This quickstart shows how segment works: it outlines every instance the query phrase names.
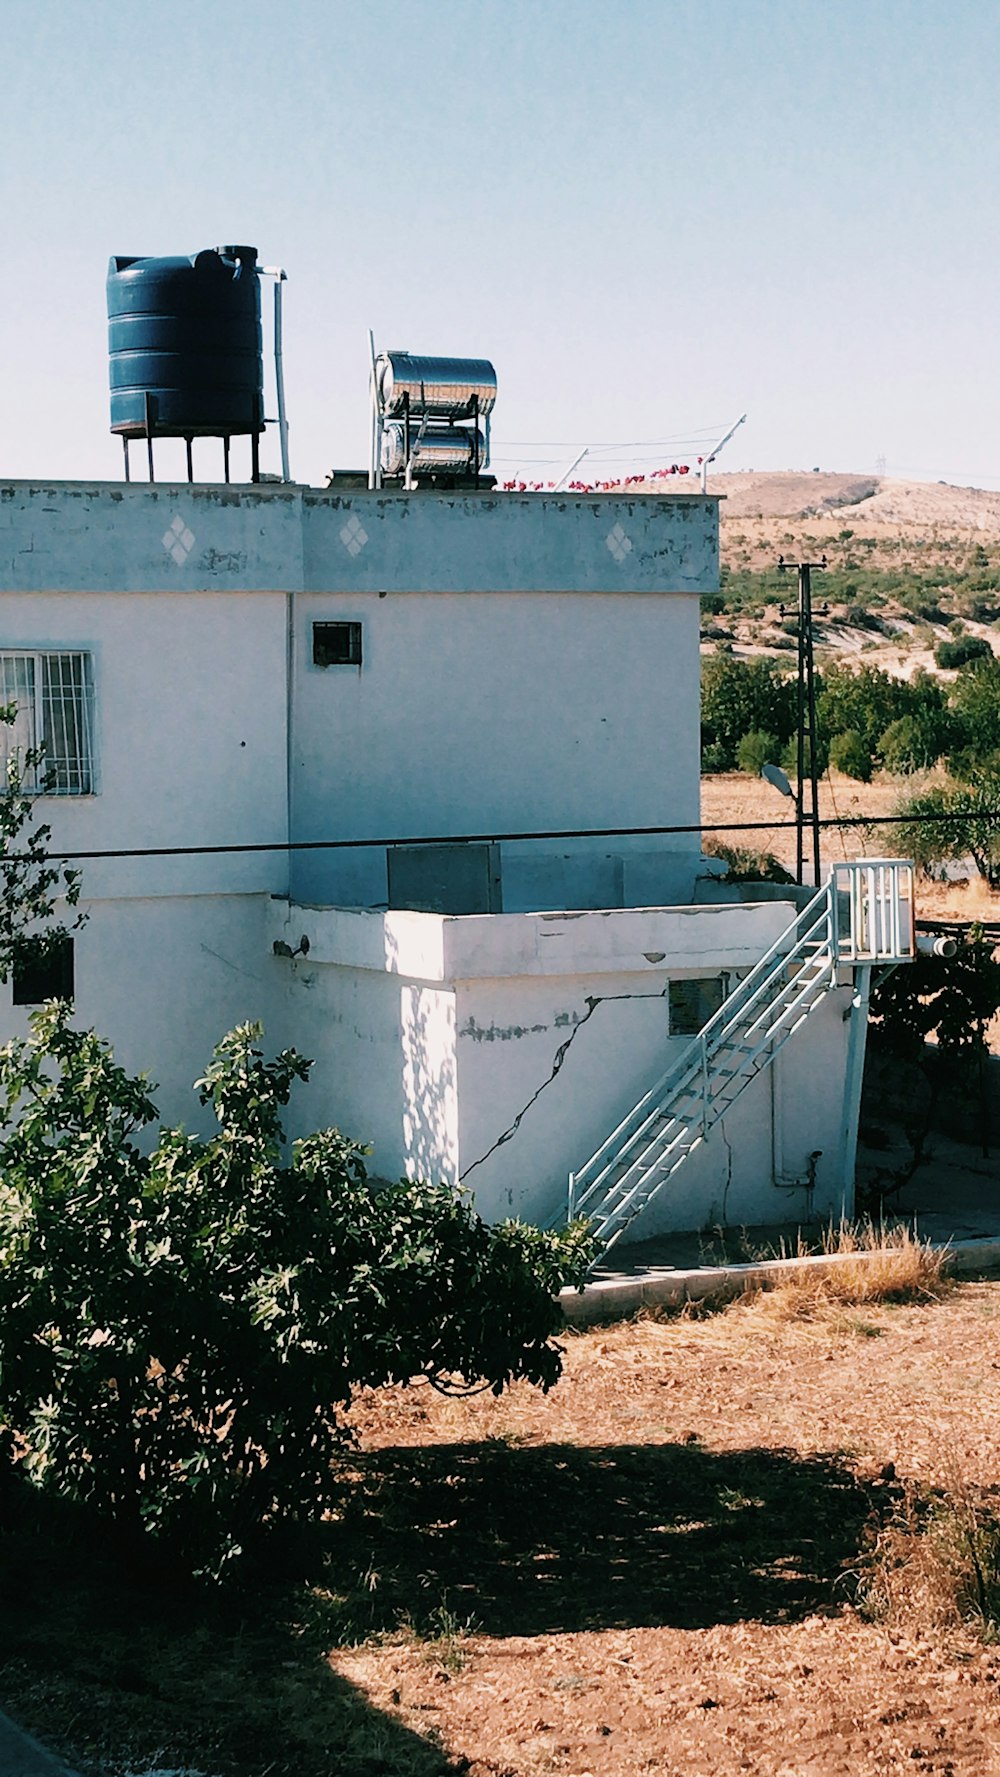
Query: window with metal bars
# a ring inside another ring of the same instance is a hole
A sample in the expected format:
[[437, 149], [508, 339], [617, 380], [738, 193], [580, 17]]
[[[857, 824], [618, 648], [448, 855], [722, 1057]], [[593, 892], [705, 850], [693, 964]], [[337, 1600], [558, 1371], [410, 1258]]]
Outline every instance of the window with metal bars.
[[38, 765], [24, 772], [24, 788], [47, 795], [90, 795], [96, 788], [91, 657], [88, 653], [0, 651], [0, 705], [14, 710], [13, 721], [0, 725], [0, 789], [6, 780], [10, 761], [16, 751], [23, 761], [28, 751], [42, 751]]
[[362, 666], [362, 623], [352, 621], [326, 622], [314, 622], [312, 626], [313, 640], [313, 665], [324, 668], [341, 665]]

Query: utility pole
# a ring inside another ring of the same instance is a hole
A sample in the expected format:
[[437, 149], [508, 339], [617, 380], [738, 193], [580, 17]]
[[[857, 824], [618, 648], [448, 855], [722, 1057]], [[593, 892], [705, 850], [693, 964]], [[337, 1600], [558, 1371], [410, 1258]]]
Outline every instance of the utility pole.
[[796, 828], [796, 882], [802, 885], [804, 872], [804, 833], [807, 823], [812, 830], [813, 880], [816, 887], [820, 886], [820, 817], [818, 795], [816, 706], [812, 620], [811, 571], [824, 569], [828, 566], [825, 554], [820, 562], [792, 562], [779, 555], [777, 566], [779, 571], [797, 570], [798, 576], [797, 763]]

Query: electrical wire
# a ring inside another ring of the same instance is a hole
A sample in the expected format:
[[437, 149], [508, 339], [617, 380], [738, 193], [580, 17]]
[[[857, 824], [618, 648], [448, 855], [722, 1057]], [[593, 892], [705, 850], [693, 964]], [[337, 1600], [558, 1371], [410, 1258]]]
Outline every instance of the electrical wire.
[[[629, 837], [637, 837], [795, 830], [798, 824], [794, 819], [721, 823], [703, 822], [684, 824], [535, 831], [493, 831], [476, 833], [248, 843], [47, 851], [37, 855], [45, 861], [63, 863], [167, 857], [237, 855], [389, 848], [401, 846]], [[947, 825], [972, 819], [1000, 822], [1000, 810], [971, 809], [936, 813], [901, 814], [865, 817], [823, 817], [815, 823], [820, 829], [852, 828], [862, 824], [872, 827]], [[3, 863], [31, 863], [31, 854], [12, 854], [0, 858]]]

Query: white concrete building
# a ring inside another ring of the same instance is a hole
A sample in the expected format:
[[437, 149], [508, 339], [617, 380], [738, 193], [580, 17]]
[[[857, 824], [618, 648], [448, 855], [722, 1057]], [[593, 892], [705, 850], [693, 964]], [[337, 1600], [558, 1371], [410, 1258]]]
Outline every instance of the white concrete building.
[[[718, 585], [718, 508], [711, 497], [337, 491], [292, 486], [0, 485], [0, 674], [20, 708], [15, 740], [44, 739], [58, 792], [40, 799], [55, 851], [80, 857], [89, 920], [74, 942], [77, 1015], [111, 1038], [123, 1063], [152, 1072], [165, 1118], [199, 1121], [190, 1086], [222, 1032], [241, 1018], [263, 1018], [269, 1047], [293, 1043], [316, 1061], [312, 1080], [292, 1105], [293, 1134], [331, 1121], [374, 1145], [373, 1170], [466, 1181], [484, 1215], [550, 1220], [565, 1203], [567, 1184], [777, 940], [779, 975], [751, 1001], [750, 1080], [717, 1097], [734, 1037], [723, 1013], [700, 1131], [655, 1144], [652, 1132], [692, 1121], [676, 1090], [627, 1127], [628, 1152], [591, 1170], [591, 1207], [632, 1192], [628, 1236], [722, 1221], [756, 1223], [840, 1209], [850, 1185], [863, 1028], [853, 964], [870, 956], [856, 920], [820, 979], [807, 959], [777, 1033], [762, 1017], [801, 951], [794, 894], [727, 900], [700, 856], [698, 595]], [[25, 982], [0, 988], [0, 1029], [16, 1031], [27, 1017]]]

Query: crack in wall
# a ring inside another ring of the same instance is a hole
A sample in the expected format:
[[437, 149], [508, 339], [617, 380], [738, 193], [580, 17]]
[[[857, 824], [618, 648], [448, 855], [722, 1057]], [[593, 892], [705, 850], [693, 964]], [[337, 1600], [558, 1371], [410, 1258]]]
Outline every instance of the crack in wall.
[[481, 1166], [501, 1147], [510, 1141], [517, 1132], [525, 1116], [548, 1086], [552, 1084], [560, 1072], [573, 1042], [601, 1004], [637, 1000], [664, 1000], [669, 993], [669, 981], [660, 992], [654, 993], [635, 993], [599, 996], [586, 996], [585, 1003], [587, 1009], [563, 1043], [557, 1048], [549, 1075], [544, 1079], [510, 1124], [486, 1151], [459, 1174], [459, 1182], [463, 1183], [477, 1168]]

